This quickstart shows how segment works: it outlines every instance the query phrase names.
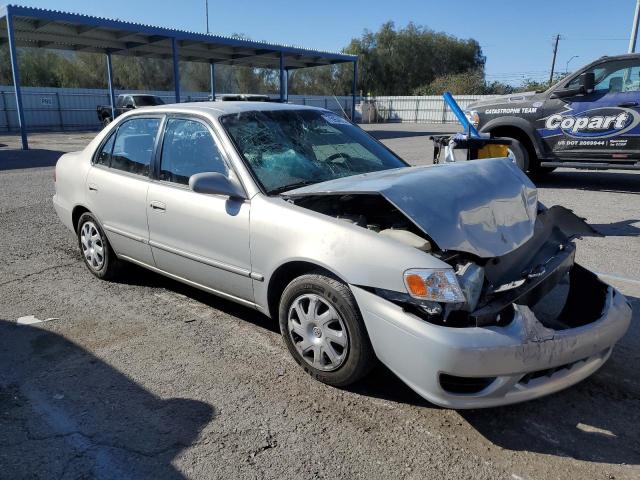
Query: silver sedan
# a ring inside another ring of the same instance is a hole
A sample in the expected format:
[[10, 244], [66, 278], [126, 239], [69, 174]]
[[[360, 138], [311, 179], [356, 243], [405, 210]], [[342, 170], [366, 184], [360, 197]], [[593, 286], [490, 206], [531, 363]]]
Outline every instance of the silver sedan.
[[258, 310], [278, 321], [287, 349], [303, 369], [318, 380], [337, 387], [357, 382], [380, 360], [417, 393], [433, 403], [454, 408], [478, 408], [518, 402], [555, 392], [582, 380], [601, 367], [629, 326], [631, 310], [623, 295], [574, 261], [576, 236], [597, 234], [581, 219], [559, 205], [547, 209], [537, 201], [536, 187], [507, 158], [439, 166], [411, 167], [356, 126], [328, 110], [272, 103], [219, 102], [150, 107], [123, 115], [102, 131], [83, 151], [63, 155], [56, 165], [56, 193], [52, 201], [62, 222], [77, 235], [80, 252], [89, 270], [97, 277], [110, 280], [126, 273], [125, 264], [132, 263]]

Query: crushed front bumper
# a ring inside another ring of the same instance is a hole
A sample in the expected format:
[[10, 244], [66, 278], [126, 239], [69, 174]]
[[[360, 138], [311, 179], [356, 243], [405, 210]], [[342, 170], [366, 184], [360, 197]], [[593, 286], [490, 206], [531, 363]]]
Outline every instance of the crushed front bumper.
[[[510, 325], [461, 328], [444, 327], [432, 324], [404, 310], [399, 306], [361, 288], [352, 285], [352, 289], [362, 314], [373, 346], [378, 358], [412, 389], [429, 401], [440, 406], [459, 409], [491, 407], [530, 400], [567, 388], [592, 374], [608, 359], [615, 344], [627, 331], [631, 317], [631, 308], [624, 296], [611, 286], [607, 286], [604, 307], [600, 318], [588, 324], [563, 330], [551, 330], [542, 325], [528, 307], [516, 305], [514, 318]], [[487, 385], [472, 393], [455, 393], [443, 387], [442, 377], [487, 380]]]

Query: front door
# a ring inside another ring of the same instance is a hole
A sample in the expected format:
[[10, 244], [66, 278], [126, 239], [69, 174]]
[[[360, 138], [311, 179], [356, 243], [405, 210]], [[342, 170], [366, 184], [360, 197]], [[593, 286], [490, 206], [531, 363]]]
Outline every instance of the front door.
[[246, 200], [233, 200], [224, 196], [196, 193], [189, 189], [188, 182], [191, 175], [204, 172], [218, 172], [227, 175], [233, 175], [209, 126], [201, 120], [193, 118], [168, 117], [165, 128], [156, 180], [151, 182], [148, 194], [148, 215], [150, 242], [157, 267], [164, 271], [234, 298], [253, 302], [252, 282], [250, 277], [249, 222], [250, 201]]
[[[595, 89], [591, 92], [563, 98], [551, 98], [544, 103], [545, 114], [541, 122], [539, 131], [547, 149], [555, 156], [569, 158], [573, 157], [605, 159], [610, 161], [640, 158], [640, 77], [640, 59], [604, 62], [587, 70], [595, 74]], [[571, 88], [578, 87], [581, 81], [579, 77], [561, 87]]]
[[103, 144], [96, 157], [87, 177], [86, 187], [89, 210], [95, 215], [105, 231], [113, 248], [118, 255], [127, 257], [153, 266], [153, 259], [148, 241], [147, 210], [147, 194], [149, 186], [149, 173], [161, 118], [136, 117], [124, 121]]

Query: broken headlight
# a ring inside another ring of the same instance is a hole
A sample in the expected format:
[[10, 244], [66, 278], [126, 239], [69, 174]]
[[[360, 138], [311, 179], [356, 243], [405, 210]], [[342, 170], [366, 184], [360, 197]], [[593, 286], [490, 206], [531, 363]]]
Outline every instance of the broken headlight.
[[435, 302], [450, 303], [464, 303], [466, 299], [458, 282], [455, 272], [451, 269], [409, 269], [404, 274], [404, 281], [407, 291], [413, 298]]

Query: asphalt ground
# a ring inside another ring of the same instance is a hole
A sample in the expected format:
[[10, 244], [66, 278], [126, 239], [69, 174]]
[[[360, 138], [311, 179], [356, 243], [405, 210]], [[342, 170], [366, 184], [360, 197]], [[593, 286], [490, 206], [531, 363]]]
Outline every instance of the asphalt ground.
[[[0, 478], [297, 478], [314, 478], [635, 479], [640, 478], [640, 222], [640, 175], [622, 172], [558, 171], [538, 182], [540, 198], [548, 206], [560, 203], [586, 218], [606, 237], [578, 239], [578, 261], [613, 283], [630, 299], [635, 312], [632, 327], [603, 368], [587, 380], [563, 392], [524, 404], [486, 410], [455, 411], [438, 408], [421, 399], [381, 366], [351, 389], [332, 389], [305, 375], [289, 356], [274, 323], [260, 314], [135, 267], [119, 282], [102, 282], [91, 275], [80, 260], [75, 238], [59, 222], [51, 205], [53, 165], [62, 152], [83, 147], [95, 133], [33, 134], [30, 153], [17, 151], [17, 138], [0, 135], [0, 209]], [[413, 164], [429, 163], [432, 153], [428, 135], [443, 131], [442, 125], [365, 125], [388, 146]], [[17, 326], [16, 319], [31, 315], [49, 322]]]

